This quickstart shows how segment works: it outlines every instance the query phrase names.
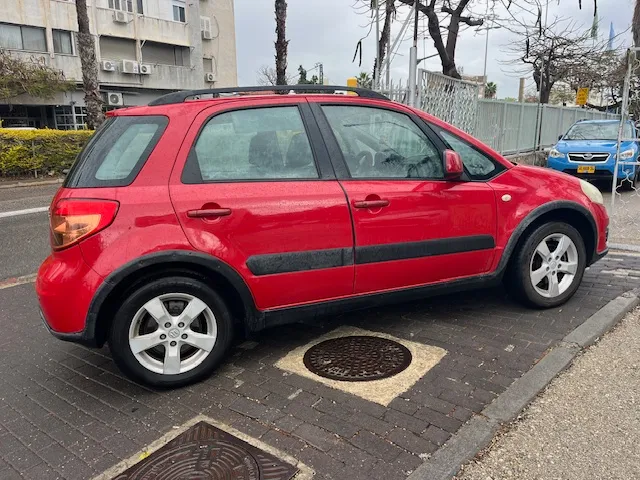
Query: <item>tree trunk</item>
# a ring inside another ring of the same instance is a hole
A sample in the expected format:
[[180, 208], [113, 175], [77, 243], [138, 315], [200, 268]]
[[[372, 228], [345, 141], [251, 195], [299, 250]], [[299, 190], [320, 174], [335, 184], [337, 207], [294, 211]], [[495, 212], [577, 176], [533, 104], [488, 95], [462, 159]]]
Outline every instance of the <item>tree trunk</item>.
[[455, 64], [455, 53], [459, 29], [460, 17], [454, 14], [451, 17], [446, 47], [447, 59], [449, 60], [446, 65], [444, 61], [442, 62], [443, 66], [443, 73], [448, 76], [459, 79], [461, 78], [459, 73]]
[[[394, 0], [386, 0], [385, 9], [385, 20], [378, 44], [379, 56], [381, 66], [380, 69], [383, 67], [386, 55], [391, 53], [386, 51], [389, 43], [391, 32], [391, 27], [395, 10]], [[378, 66], [376, 61], [374, 61], [374, 66], [373, 79], [375, 82], [378, 71]], [[382, 76], [382, 71], [380, 73]]]
[[86, 0], [76, 0], [76, 8], [78, 28], [78, 44], [83, 80], [83, 86], [85, 94], [85, 101], [87, 112], [86, 122], [89, 129], [95, 129], [101, 125], [104, 121], [104, 114], [102, 110], [103, 102], [99, 91], [98, 70], [98, 66], [96, 57], [94, 40], [90, 32], [89, 21]]
[[276, 29], [277, 39], [275, 43], [276, 54], [275, 58], [276, 68], [276, 85], [287, 85], [287, 80], [286, 76], [287, 64], [288, 42], [286, 39], [286, 28], [287, 6], [286, 0], [275, 0], [275, 9]]
[[632, 28], [634, 44], [636, 47], [640, 47], [640, 0], [636, 0], [633, 17], [632, 22]]

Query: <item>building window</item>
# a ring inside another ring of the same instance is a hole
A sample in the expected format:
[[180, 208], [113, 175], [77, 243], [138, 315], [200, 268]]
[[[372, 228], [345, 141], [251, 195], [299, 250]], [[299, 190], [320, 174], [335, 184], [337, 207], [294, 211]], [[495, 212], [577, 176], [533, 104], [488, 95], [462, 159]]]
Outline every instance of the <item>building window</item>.
[[133, 0], [108, 0], [108, 6], [110, 9], [127, 11], [128, 12], [133, 12]]
[[184, 4], [175, 4], [174, 2], [173, 7], [173, 17], [174, 21], [185, 23], [186, 21], [186, 15], [185, 8]]
[[87, 128], [86, 125], [87, 109], [83, 106], [74, 106], [76, 123], [76, 130], [82, 130]]
[[141, 15], [145, 14], [144, 13], [144, 1], [142, 0], [137, 0], [137, 13]]
[[71, 32], [62, 30], [55, 30], [55, 28], [52, 32], [53, 39], [54, 53], [65, 54], [69, 55], [73, 54], [73, 47], [72, 36]]
[[45, 28], [22, 26], [7, 24], [0, 24], [0, 48], [19, 50], [25, 50], [45, 52], [47, 51], [45, 35]]

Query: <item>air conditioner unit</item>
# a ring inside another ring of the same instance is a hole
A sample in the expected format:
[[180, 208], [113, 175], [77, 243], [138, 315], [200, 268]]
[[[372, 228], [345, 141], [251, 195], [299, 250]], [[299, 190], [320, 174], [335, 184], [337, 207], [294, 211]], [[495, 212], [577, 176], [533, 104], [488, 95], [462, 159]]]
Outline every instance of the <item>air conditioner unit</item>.
[[150, 75], [151, 73], [151, 65], [147, 64], [140, 64], [139, 67], [139, 73], [142, 75]]
[[107, 92], [106, 98], [106, 102], [108, 106], [123, 106], [124, 104], [123, 98], [123, 94], [118, 92]]
[[137, 62], [132, 60], [122, 60], [121, 62], [120, 69], [122, 73], [131, 74], [139, 74], [139, 66]]
[[212, 73], [208, 72], [210, 73], [205, 73], [205, 82], [212, 83], [216, 81], [216, 74], [214, 73]]
[[211, 28], [211, 19], [208, 17], [200, 17], [200, 21], [201, 35], [203, 39], [210, 40], [213, 38]]
[[117, 10], [113, 12], [113, 21], [117, 23], [128, 23], [128, 16], [126, 12]]
[[115, 62], [106, 60], [108, 61], [102, 61], [101, 64], [101, 69], [104, 71], [112, 71], [110, 72], [116, 71], [116, 66]]

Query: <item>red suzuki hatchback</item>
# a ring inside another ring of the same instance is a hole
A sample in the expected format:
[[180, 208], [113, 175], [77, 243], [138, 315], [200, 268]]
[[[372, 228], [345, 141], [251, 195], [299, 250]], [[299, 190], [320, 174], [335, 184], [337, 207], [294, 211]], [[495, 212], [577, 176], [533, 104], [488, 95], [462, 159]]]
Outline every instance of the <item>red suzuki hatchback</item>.
[[[608, 219], [600, 192], [588, 183], [558, 172], [513, 164], [472, 137], [420, 111], [398, 104], [370, 90], [313, 86], [314, 94], [302, 94], [302, 87], [285, 87], [300, 94], [276, 95], [237, 95], [257, 91], [253, 88], [181, 92], [163, 96], [148, 106], [113, 111], [80, 155], [50, 207], [52, 254], [40, 267], [36, 286], [43, 317], [53, 336], [99, 348], [108, 341], [114, 360], [125, 373], [143, 383], [173, 388], [208, 376], [223, 358], [238, 325], [248, 332], [316, 315], [493, 284], [503, 280], [513, 295], [533, 307], [556, 307], [571, 297], [579, 286], [586, 267], [607, 253]], [[188, 100], [204, 93], [213, 98]], [[332, 94], [339, 89], [352, 95]]]

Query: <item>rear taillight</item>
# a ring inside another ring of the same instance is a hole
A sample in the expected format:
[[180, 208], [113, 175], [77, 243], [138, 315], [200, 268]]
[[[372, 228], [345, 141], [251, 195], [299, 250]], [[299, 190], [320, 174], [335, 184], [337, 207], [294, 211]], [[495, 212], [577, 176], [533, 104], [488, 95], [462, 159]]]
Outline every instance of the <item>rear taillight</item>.
[[53, 250], [58, 250], [68, 247], [89, 236], [94, 234], [107, 227], [114, 220], [120, 203], [111, 200], [77, 199], [61, 199], [52, 207], [50, 214], [51, 242]]

